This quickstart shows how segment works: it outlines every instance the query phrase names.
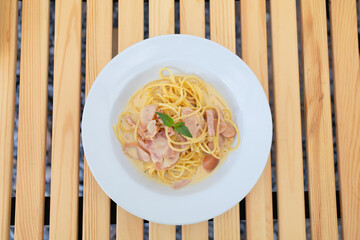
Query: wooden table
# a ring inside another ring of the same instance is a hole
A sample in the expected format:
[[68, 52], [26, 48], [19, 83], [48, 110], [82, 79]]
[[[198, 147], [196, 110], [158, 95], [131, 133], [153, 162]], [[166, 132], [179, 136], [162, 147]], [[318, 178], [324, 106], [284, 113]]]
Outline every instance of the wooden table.
[[[265, 90], [273, 99], [277, 193], [272, 193], [270, 159], [258, 183], [242, 203], [224, 214], [213, 219], [214, 239], [240, 239], [240, 217], [244, 214], [246, 221], [246, 235], [248, 239], [273, 239], [273, 217], [277, 217], [279, 225], [278, 235], [282, 239], [306, 239], [305, 219], [309, 214], [312, 239], [338, 239], [338, 219], [341, 219], [341, 238], [348, 240], [360, 239], [360, 75], [357, 16], [357, 4], [355, 0], [301, 0], [299, 14], [301, 29], [301, 53], [298, 52], [297, 9], [296, 0], [270, 0], [271, 32], [266, 31], [266, 0], [240, 0], [242, 58], [252, 68]], [[50, 208], [48, 198], [44, 198], [46, 148], [48, 63], [49, 59], [49, 0], [22, 0], [20, 91], [16, 198], [11, 197], [15, 100], [18, 0], [0, 0], [0, 239], [9, 239], [11, 209], [15, 209], [15, 239], [43, 239], [44, 215], [50, 218], [50, 239], [77, 239], [79, 235], [86, 239], [109, 239], [111, 208], [111, 202], [97, 184], [85, 162], [84, 179], [84, 196], [79, 200], [79, 175], [80, 107], [81, 40], [82, 0], [56, 0], [55, 23], [54, 83]], [[86, 94], [100, 71], [112, 57], [113, 12], [113, 0], [86, 0]], [[118, 45], [119, 52], [144, 38], [144, 0], [119, 0]], [[236, 52], [236, 42], [235, 5], [233, 0], [210, 0], [210, 35], [212, 40]], [[174, 0], [149, 0], [149, 37], [174, 33]], [[204, 0], [180, 0], [180, 32], [205, 37], [205, 23]], [[143, 239], [143, 220], [136, 217], [117, 207], [116, 216], [117, 239]], [[182, 226], [182, 239], [208, 239], [208, 221], [197, 224]], [[149, 223], [149, 239], [175, 239], [175, 226]], [[336, 144], [339, 178], [339, 200], [335, 188], [334, 151], [331, 115], [335, 110]], [[303, 173], [303, 154], [306, 154], [309, 190], [304, 194]], [[303, 96], [305, 108], [305, 124], [301, 123], [301, 102], [300, 85], [303, 85]], [[329, 64], [333, 68], [334, 110], [331, 98]], [[268, 86], [268, 66], [272, 66], [273, 79], [272, 86]], [[299, 54], [302, 62], [304, 77], [299, 80]], [[327, 14], [329, 13], [331, 41], [327, 39]], [[272, 56], [268, 63], [267, 41], [271, 41]], [[302, 137], [306, 137], [306, 152], [302, 152]], [[326, 13], [326, 4], [330, 5], [330, 12]], [[329, 53], [328, 44], [332, 47]]]

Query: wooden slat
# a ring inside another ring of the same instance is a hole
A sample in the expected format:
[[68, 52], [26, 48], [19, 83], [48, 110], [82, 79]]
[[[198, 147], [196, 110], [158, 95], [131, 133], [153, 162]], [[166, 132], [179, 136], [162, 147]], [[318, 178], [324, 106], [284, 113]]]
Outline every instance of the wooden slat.
[[[226, 47], [235, 53], [236, 51], [235, 21], [235, 0], [210, 0], [210, 35], [212, 40]], [[219, 216], [214, 218], [214, 239], [240, 239], [240, 215], [239, 204], [236, 204], [234, 207], [225, 213]]]
[[210, 0], [210, 32], [211, 40], [216, 42], [224, 46], [235, 53], [236, 51], [236, 43], [235, 20], [235, 0]]
[[34, 0], [22, 2], [22, 27], [20, 77], [19, 129], [18, 130], [18, 148], [17, 171], [16, 196], [15, 227], [15, 239], [42, 239], [43, 235], [45, 178], [46, 142], [47, 106], [48, 61], [49, 41], [49, 0]]
[[149, 36], [152, 37], [167, 34], [173, 34], [175, 29], [174, 24], [174, 0], [149, 0]]
[[175, 226], [170, 225], [166, 225], [154, 223], [150, 222], [149, 233], [149, 239], [152, 240], [167, 240], [176, 239], [176, 230]]
[[10, 235], [10, 220], [12, 179], [13, 147], [14, 125], [15, 98], [16, 80], [16, 60], [17, 38], [17, 27], [18, 5], [17, 1], [0, 0], [0, 114], [0, 183], [0, 239], [9, 239]]
[[[174, 0], [149, 0], [149, 36], [152, 37], [160, 35], [169, 34], [173, 34], [175, 26], [174, 25]], [[149, 240], [170, 240], [176, 238], [176, 227], [173, 225], [164, 225], [151, 222], [149, 224]]]
[[305, 225], [304, 192], [303, 179], [303, 163], [302, 146], [301, 123], [300, 104], [299, 81], [298, 56], [297, 23], [296, 25], [296, 0], [270, 0], [272, 43], [273, 65], [274, 97], [274, 109], [276, 149], [277, 189], [279, 229], [279, 238], [284, 239], [305, 239], [306, 236]]
[[[144, 17], [144, 4], [143, 0], [119, 0], [118, 37], [118, 50], [119, 52], [123, 50], [133, 44], [140, 41], [144, 39]], [[117, 240], [132, 240], [143, 239], [143, 219], [137, 217], [127, 212], [118, 206], [117, 209]]]
[[118, 33], [118, 50], [119, 52], [132, 45], [137, 42], [144, 40], [144, 1], [140, 0], [119, 0], [119, 11], [118, 24], [119, 28]]
[[126, 240], [130, 240], [143, 239], [143, 219], [137, 217], [129, 213], [120, 207], [118, 207], [117, 210], [117, 239]]
[[203, 0], [181, 0], [180, 3], [180, 33], [193, 35], [201, 37], [205, 37], [205, 1]]
[[78, 195], [79, 183], [78, 179], [79, 169], [79, 145], [80, 123], [80, 85], [81, 63], [81, 0], [63, 0], [55, 2], [55, 30], [54, 65], [54, 85], [52, 147], [51, 172], [50, 225], [50, 239], [77, 239], [78, 235]]
[[[91, 86], [102, 69], [112, 58], [112, 22], [113, 0], [87, 0], [86, 47], [86, 72], [85, 93], [87, 97], [90, 90]], [[83, 217], [83, 239], [110, 239], [110, 200], [97, 183], [91, 172], [85, 158], [84, 167]]]
[[[253, 71], [262, 85], [267, 96], [269, 91], [268, 84], [267, 51], [266, 15], [266, 0], [242, 0], [240, 10], [241, 8], [241, 28], [242, 32], [241, 36], [242, 44], [242, 58], [249, 66]], [[273, 223], [272, 200], [271, 159], [269, 158], [262, 175], [254, 187], [246, 198], [246, 235], [248, 239], [273, 239]]]
[[335, 110], [336, 120], [336, 132], [339, 175], [342, 228], [343, 239], [360, 239], [360, 74], [357, 19], [356, 10], [356, 0], [332, 0], [330, 6], [331, 18], [332, 61], [334, 77]]
[[[201, 37], [205, 37], [205, 0], [181, 0], [180, 3], [180, 32], [183, 34], [188, 34], [197, 36]], [[208, 240], [208, 220], [200, 223], [188, 225], [182, 225], [182, 239], [185, 240]]]
[[[235, 19], [235, 0], [210, 0], [210, 35], [212, 40], [226, 47], [235, 53], [236, 51]], [[239, 204], [237, 204], [227, 212], [219, 216], [214, 218], [214, 239], [240, 239], [240, 227]]]
[[336, 205], [334, 164], [331, 110], [329, 70], [327, 36], [326, 7], [325, 0], [321, 1], [301, 0], [301, 17], [302, 35], [304, 78], [304, 91], [306, 123], [307, 149], [307, 166], [308, 170], [310, 210], [311, 235], [312, 239], [338, 239], [338, 234]]
[[208, 221], [198, 223], [189, 225], [183, 225], [182, 228], [182, 240], [207, 240], [208, 238]]

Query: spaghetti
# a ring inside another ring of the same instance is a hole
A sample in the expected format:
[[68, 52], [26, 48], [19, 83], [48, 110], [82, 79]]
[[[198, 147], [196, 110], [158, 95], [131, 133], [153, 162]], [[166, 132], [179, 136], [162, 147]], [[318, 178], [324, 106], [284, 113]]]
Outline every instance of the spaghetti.
[[[232, 114], [224, 100], [215, 89], [195, 75], [175, 75], [167, 68], [162, 68], [159, 73], [160, 79], [151, 82], [136, 92], [130, 99], [124, 112], [120, 114], [117, 124], [113, 126], [115, 135], [123, 145], [124, 152], [133, 160], [140, 169], [150, 177], [177, 188], [191, 181], [199, 180], [209, 174], [213, 165], [217, 166], [220, 160], [224, 159], [228, 153], [237, 148], [240, 143], [239, 131], [232, 119]], [[175, 123], [182, 122], [190, 130], [192, 137], [187, 137], [175, 132], [172, 128], [164, 126], [163, 121], [155, 114], [155, 110], [171, 117]], [[137, 152], [129, 153], [129, 146], [136, 146]], [[236, 135], [238, 135], [236, 145], [232, 147]], [[167, 146], [159, 145], [166, 141]], [[157, 155], [161, 155], [160, 160]]]

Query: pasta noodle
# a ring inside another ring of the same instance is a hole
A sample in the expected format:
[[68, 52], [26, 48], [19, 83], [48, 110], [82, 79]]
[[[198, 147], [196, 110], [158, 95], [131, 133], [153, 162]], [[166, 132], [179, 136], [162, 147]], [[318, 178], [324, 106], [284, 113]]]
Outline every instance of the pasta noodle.
[[[132, 96], [129, 101], [126, 110], [120, 114], [117, 124], [113, 126], [114, 132], [120, 143], [124, 144], [136, 142], [141, 134], [142, 130], [140, 129], [141, 121], [139, 114], [143, 108], [149, 105], [157, 105], [157, 111], [165, 114], [171, 117], [175, 122], [186, 122], [187, 119], [195, 115], [199, 122], [200, 127], [196, 135], [191, 137], [181, 136], [168, 127], [160, 126], [163, 130], [169, 147], [173, 152], [178, 153], [179, 156], [175, 164], [169, 168], [161, 170], [157, 169], [155, 162], [146, 162], [136, 160], [142, 171], [146, 173], [149, 177], [157, 179], [164, 183], [171, 185], [180, 180], [194, 179], [194, 177], [202, 171], [201, 166], [205, 156], [213, 156], [214, 158], [223, 160], [226, 155], [238, 147], [240, 143], [240, 136], [239, 131], [236, 125], [233, 121], [231, 112], [222, 98], [213, 88], [198, 77], [194, 75], [175, 75], [167, 68], [162, 68], [159, 73], [160, 79], [150, 82]], [[237, 136], [237, 144], [232, 148], [234, 137], [230, 137], [224, 138], [220, 133], [221, 124], [225, 124], [234, 128]], [[209, 131], [209, 126], [205, 122], [207, 110], [211, 110], [217, 117], [214, 123], [215, 135], [210, 136]], [[190, 113], [184, 114], [183, 111], [184, 108], [192, 109]], [[128, 115], [133, 121], [132, 127], [126, 119]], [[223, 116], [223, 122], [220, 116]], [[225, 142], [220, 144], [221, 140]]]

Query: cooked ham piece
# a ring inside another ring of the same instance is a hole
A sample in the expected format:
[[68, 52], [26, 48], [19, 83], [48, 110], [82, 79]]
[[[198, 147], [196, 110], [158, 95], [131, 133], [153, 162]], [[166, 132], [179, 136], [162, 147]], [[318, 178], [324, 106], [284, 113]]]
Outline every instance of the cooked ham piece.
[[219, 135], [219, 144], [220, 148], [222, 148], [224, 144], [225, 140], [225, 138], [221, 135]]
[[142, 109], [141, 108], [140, 115], [140, 122], [139, 127], [144, 133], [147, 129], [147, 127], [149, 123], [153, 120], [154, 120], [155, 114], [157, 107], [157, 105], [147, 105], [147, 106]]
[[207, 172], [209, 173], [210, 172], [214, 170], [218, 164], [219, 163], [219, 159], [218, 159], [211, 155], [206, 155], [208, 156], [205, 156], [202, 162], [203, 169]]
[[227, 123], [227, 127], [223, 133], [222, 131], [222, 135], [227, 138], [231, 138], [235, 137], [236, 133], [236, 131], [234, 127], [234, 126], [229, 123]]
[[213, 123], [217, 123], [216, 122], [214, 118], [214, 114], [213, 110], [206, 110], [206, 114], [208, 130], [209, 136], [214, 136], [215, 134], [215, 130], [216, 124]]
[[217, 111], [213, 110], [206, 110], [206, 114], [208, 129], [209, 136], [213, 136], [217, 133], [216, 132], [218, 121], [220, 119], [219, 131], [219, 133], [223, 133], [226, 130], [227, 126], [227, 125], [224, 119], [222, 110], [219, 107], [218, 109], [220, 116], [220, 118], [219, 118], [218, 117]]
[[[193, 138], [197, 137], [201, 134], [199, 130], [200, 130], [200, 122], [199, 118], [196, 113], [195, 115], [194, 115], [184, 118], [184, 121], [185, 125], [189, 130]], [[193, 111], [192, 109], [188, 107], [184, 107], [182, 110], [182, 116], [184, 116], [192, 113]]]
[[171, 187], [175, 190], [177, 190], [185, 186], [191, 182], [191, 179], [185, 179], [183, 180], [179, 180], [174, 182]]
[[[150, 156], [145, 149], [138, 144], [134, 143], [123, 144], [123, 150], [125, 154], [132, 158], [133, 158], [147, 162], [151, 162], [151, 160]], [[137, 153], [137, 156], [132, 156], [129, 151], [130, 151], [131, 148], [135, 148]]]

